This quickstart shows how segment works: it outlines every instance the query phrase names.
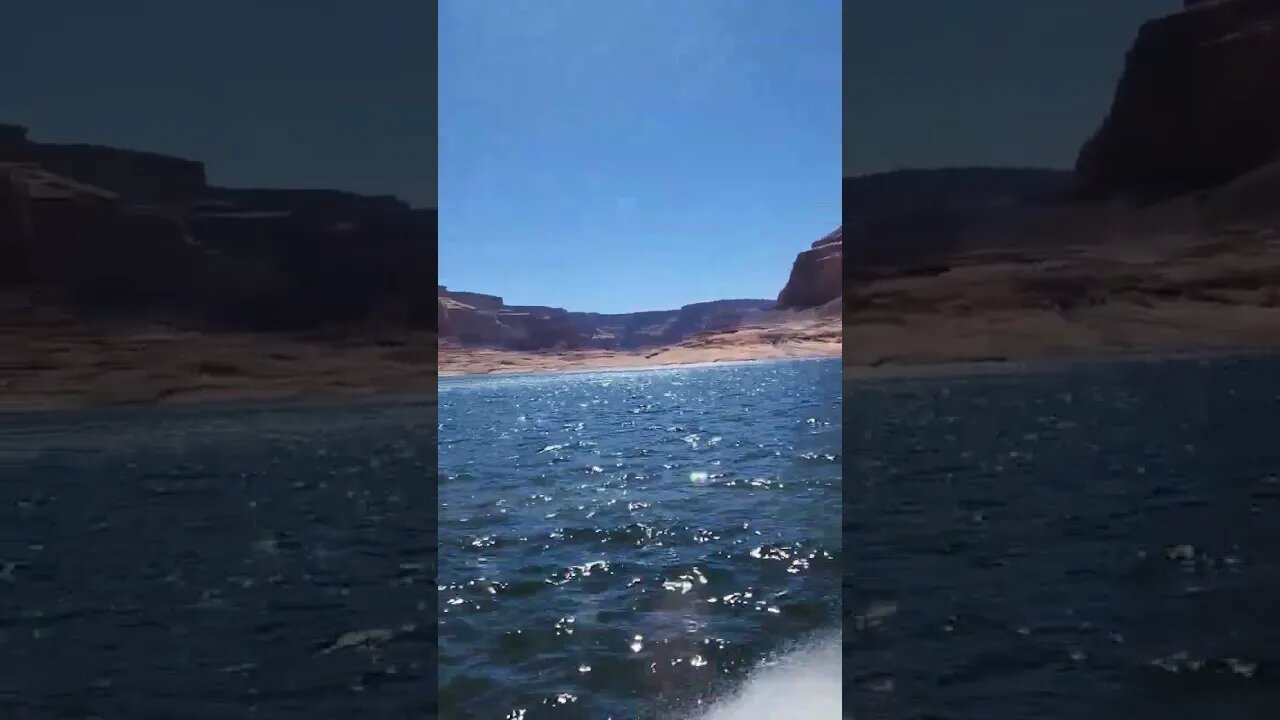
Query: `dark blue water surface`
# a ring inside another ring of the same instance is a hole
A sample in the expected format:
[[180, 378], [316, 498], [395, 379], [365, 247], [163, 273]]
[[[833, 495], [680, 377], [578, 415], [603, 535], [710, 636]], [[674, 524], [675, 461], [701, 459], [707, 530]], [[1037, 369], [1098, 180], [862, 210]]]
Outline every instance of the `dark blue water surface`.
[[434, 415], [429, 404], [338, 408], [141, 410], [0, 417], [0, 718], [390, 718], [431, 717], [435, 712], [435, 476]]
[[859, 718], [1268, 718], [1280, 714], [1280, 360], [1252, 358], [1108, 364], [994, 377], [852, 382], [846, 386], [844, 532], [848, 564], [844, 593], [846, 711]]
[[605, 718], [682, 717], [733, 691], [759, 663], [824, 629], [838, 633], [840, 572], [841, 367], [829, 360], [441, 382], [440, 391], [440, 715], [453, 718]]

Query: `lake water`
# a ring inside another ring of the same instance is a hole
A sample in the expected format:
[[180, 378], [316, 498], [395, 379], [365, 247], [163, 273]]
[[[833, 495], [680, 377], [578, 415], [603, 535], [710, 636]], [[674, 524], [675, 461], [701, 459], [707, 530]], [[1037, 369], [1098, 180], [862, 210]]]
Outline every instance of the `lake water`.
[[844, 530], [848, 567], [843, 596], [846, 709], [859, 718], [1256, 718], [1280, 716], [1280, 419], [1280, 360], [1255, 358], [1083, 365], [1064, 370], [967, 379], [946, 378], [850, 383], [846, 388]]
[[839, 717], [839, 654], [841, 407], [840, 364], [832, 360], [444, 381], [440, 385], [440, 716], [454, 718], [541, 718], [758, 717], [743, 710], [781, 706], [813, 720]]
[[[430, 717], [436, 710], [436, 622], [439, 618], [441, 717], [684, 718], [834, 717], [842, 654], [846, 712], [863, 718], [1272, 717], [1280, 706], [1280, 442], [1280, 361], [1258, 358], [1107, 364], [984, 377], [858, 382], [843, 387], [849, 422], [842, 426], [840, 368], [834, 360], [442, 382], [438, 424], [429, 407], [409, 403], [342, 407], [152, 409], [0, 417], [0, 718]], [[442, 440], [439, 470], [441, 566], [436, 578], [437, 429]], [[838, 546], [842, 464], [845, 556]], [[835, 651], [843, 599], [844, 645]]]
[[432, 407], [401, 404], [339, 408], [254, 408], [147, 409], [0, 418], [0, 716], [8, 720], [58, 718], [425, 718], [435, 716], [435, 582], [436, 456]]

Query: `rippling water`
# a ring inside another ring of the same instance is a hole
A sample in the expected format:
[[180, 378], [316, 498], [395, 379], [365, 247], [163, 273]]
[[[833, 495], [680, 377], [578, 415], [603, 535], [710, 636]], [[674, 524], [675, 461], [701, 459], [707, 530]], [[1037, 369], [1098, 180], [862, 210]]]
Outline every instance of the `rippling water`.
[[850, 416], [845, 442], [844, 530], [849, 566], [844, 588], [846, 708], [859, 718], [1259, 718], [1280, 716], [1280, 441], [1280, 362], [1272, 357], [1229, 360], [1125, 363], [1001, 377], [850, 383], [844, 393]]
[[0, 418], [0, 718], [395, 718], [435, 716], [435, 446], [430, 407], [400, 405], [351, 408], [150, 410]]
[[813, 718], [833, 717], [838, 706], [838, 655], [822, 655], [839, 625], [841, 385], [839, 361], [805, 361], [608, 373], [494, 378], [440, 383], [440, 697], [442, 718], [593, 718], [690, 717], [713, 705], [711, 718], [739, 717], [734, 708], [763, 694], [778, 701], [777, 691], [823, 688], [827, 704], [812, 696]]

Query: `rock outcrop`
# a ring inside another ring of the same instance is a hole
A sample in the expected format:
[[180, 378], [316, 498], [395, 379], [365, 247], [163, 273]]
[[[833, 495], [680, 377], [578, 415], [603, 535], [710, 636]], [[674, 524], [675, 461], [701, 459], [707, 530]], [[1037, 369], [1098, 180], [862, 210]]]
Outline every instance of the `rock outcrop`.
[[505, 305], [502, 297], [473, 292], [450, 290], [444, 286], [438, 286], [438, 296], [479, 311], [496, 313], [504, 309]]
[[569, 312], [563, 309], [537, 306], [516, 306], [505, 308], [498, 313], [498, 320], [513, 331], [513, 335], [507, 342], [507, 346], [520, 350], [536, 350], [549, 348], [570, 349], [577, 349], [583, 346], [583, 339], [573, 324]]
[[1125, 199], [1146, 203], [1221, 185], [1280, 157], [1280, 0], [1186, 0], [1184, 11], [1144, 23], [1128, 55], [1109, 115], [1080, 152], [1076, 166], [1078, 196], [1087, 199]]
[[552, 307], [506, 305], [501, 297], [453, 290], [438, 286], [438, 320], [441, 336], [466, 344], [525, 350], [570, 349], [634, 350], [675, 344], [704, 332], [734, 329], [763, 315], [774, 305], [770, 300], [724, 300], [690, 304], [678, 309], [617, 314], [574, 312]]
[[[501, 299], [497, 298], [499, 307], [492, 309], [471, 305], [454, 297], [454, 295], [441, 285], [438, 290], [438, 331], [442, 337], [450, 337], [468, 344], [501, 346], [510, 338], [510, 331], [498, 319], [497, 314], [501, 307]], [[459, 293], [459, 295], [479, 295], [474, 293]]]
[[569, 316], [589, 347], [614, 350], [632, 350], [674, 344], [704, 332], [733, 329], [756, 320], [774, 307], [773, 301], [760, 299], [728, 299], [686, 305], [676, 309], [617, 314], [573, 312]]
[[570, 314], [563, 309], [538, 306], [507, 306], [501, 297], [471, 292], [449, 290], [444, 286], [438, 286], [439, 331], [441, 335], [469, 345], [480, 345], [522, 350], [575, 349], [583, 346], [583, 339], [571, 321]]
[[813, 244], [810, 249], [800, 253], [794, 263], [788, 281], [776, 300], [779, 309], [800, 309], [820, 306], [841, 297], [843, 289], [843, 236], [841, 227]]
[[337, 191], [232, 189], [208, 186], [202, 163], [153, 154], [89, 145], [52, 145], [31, 142], [19, 126], [0, 126], [0, 284], [34, 286], [82, 311], [142, 314], [149, 318], [179, 319], [212, 327], [259, 330], [289, 330], [360, 324], [433, 327], [442, 314], [431, 315], [428, 277], [435, 274], [435, 210], [414, 209], [396, 198], [362, 196]]

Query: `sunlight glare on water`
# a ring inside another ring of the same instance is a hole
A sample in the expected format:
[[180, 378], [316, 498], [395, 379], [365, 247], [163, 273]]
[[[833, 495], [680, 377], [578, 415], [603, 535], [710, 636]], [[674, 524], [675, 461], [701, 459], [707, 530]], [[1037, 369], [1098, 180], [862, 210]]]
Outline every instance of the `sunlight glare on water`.
[[841, 410], [839, 361], [805, 361], [655, 370], [442, 381], [440, 393], [440, 590], [441, 714], [446, 717], [476, 717], [477, 708], [499, 707], [519, 718], [682, 718], [715, 705], [718, 719], [780, 686], [838, 688], [838, 662], [826, 664], [836, 675], [804, 671], [789, 647], [839, 623]]

